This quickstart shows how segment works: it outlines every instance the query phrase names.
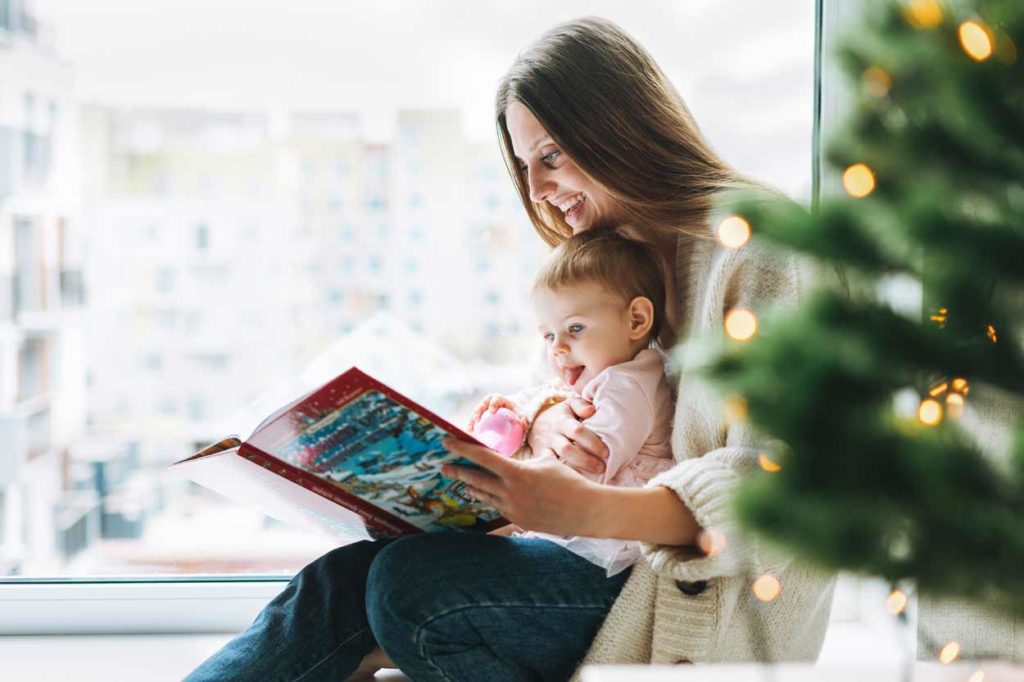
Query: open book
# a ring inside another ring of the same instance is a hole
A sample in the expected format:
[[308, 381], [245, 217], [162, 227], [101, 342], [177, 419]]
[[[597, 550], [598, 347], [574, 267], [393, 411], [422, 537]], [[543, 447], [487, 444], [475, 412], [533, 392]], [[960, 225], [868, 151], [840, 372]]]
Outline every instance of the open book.
[[441, 466], [451, 461], [466, 466], [476, 465], [446, 451], [440, 442], [445, 435], [476, 442], [470, 435], [354, 367], [265, 419], [245, 442], [231, 436], [169, 466], [172, 470], [237, 502], [251, 505], [286, 523], [329, 533], [343, 541], [401, 536], [423, 532], [465, 531], [486, 532], [506, 524], [497, 511], [466, 496], [461, 482], [441, 476]]

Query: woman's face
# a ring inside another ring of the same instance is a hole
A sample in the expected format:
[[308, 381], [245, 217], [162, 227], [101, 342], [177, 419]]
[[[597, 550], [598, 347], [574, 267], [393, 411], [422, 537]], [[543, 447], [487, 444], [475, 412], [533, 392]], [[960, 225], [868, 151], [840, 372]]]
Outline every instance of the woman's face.
[[575, 235], [597, 226], [614, 226], [622, 222], [619, 209], [612, 197], [599, 185], [582, 173], [569, 156], [559, 148], [529, 109], [519, 102], [511, 102], [506, 110], [506, 123], [516, 160], [527, 184], [531, 200], [536, 203], [546, 202], [559, 210]]

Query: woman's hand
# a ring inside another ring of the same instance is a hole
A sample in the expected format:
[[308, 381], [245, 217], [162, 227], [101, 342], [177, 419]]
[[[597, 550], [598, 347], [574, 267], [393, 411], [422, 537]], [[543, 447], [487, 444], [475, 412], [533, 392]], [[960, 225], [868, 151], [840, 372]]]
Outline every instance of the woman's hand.
[[594, 414], [593, 404], [581, 398], [570, 398], [543, 411], [535, 418], [527, 437], [527, 441], [534, 454], [539, 456], [547, 454], [555, 457], [576, 470], [592, 474], [603, 474], [608, 456], [608, 448], [598, 436], [581, 424], [580, 420], [588, 418]]
[[447, 449], [480, 465], [484, 470], [445, 464], [443, 471], [444, 475], [464, 481], [469, 494], [498, 510], [509, 522], [525, 529], [563, 535], [599, 536], [601, 523], [596, 512], [602, 508], [600, 498], [605, 487], [590, 481], [550, 456], [542, 456], [523, 461], [509, 459], [482, 446], [446, 437], [444, 444]]

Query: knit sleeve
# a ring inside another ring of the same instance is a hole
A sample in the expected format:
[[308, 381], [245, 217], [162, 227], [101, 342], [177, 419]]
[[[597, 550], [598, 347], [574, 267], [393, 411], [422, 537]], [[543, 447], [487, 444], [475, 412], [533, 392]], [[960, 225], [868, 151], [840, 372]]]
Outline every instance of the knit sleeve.
[[745, 537], [740, 533], [733, 516], [732, 496], [743, 477], [757, 468], [757, 449], [743, 447], [724, 447], [707, 453], [701, 457], [684, 461], [651, 480], [647, 486], [661, 486], [671, 489], [691, 511], [702, 530], [714, 532], [713, 553], [709, 555], [696, 547], [642, 544], [642, 551], [655, 573], [688, 582], [705, 581], [713, 578], [751, 573], [759, 575], [767, 572], [777, 575], [789, 564], [787, 558], [764, 547], [756, 541]]
[[533, 421], [542, 409], [550, 404], [564, 400], [571, 396], [571, 392], [553, 381], [522, 389], [506, 397], [516, 406], [516, 412], [527, 421], [527, 425], [532, 425]]
[[[647, 486], [661, 486], [672, 490], [691, 512], [699, 525], [713, 540], [710, 555], [695, 546], [642, 545], [643, 554], [657, 573], [690, 582], [743, 574], [779, 573], [789, 564], [788, 557], [743, 534], [736, 524], [733, 509], [734, 494], [745, 476], [758, 474], [759, 437], [744, 422], [726, 421], [720, 397], [699, 374], [682, 373], [673, 436], [673, 448], [678, 464], [651, 480]], [[759, 316], [773, 308], [793, 306], [801, 294], [798, 271], [795, 259], [752, 243], [743, 249], [717, 255], [696, 310], [700, 326], [691, 330], [689, 338], [721, 334], [725, 313], [736, 307], [746, 307]]]

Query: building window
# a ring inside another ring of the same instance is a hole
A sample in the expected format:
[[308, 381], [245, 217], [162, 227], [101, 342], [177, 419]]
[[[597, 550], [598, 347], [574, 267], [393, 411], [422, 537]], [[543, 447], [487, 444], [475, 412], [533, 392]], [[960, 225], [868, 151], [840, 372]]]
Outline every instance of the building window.
[[208, 418], [208, 413], [205, 398], [198, 396], [193, 396], [189, 398], [188, 405], [188, 418], [192, 420], [201, 421]]
[[154, 285], [157, 292], [163, 294], [169, 294], [173, 292], [175, 283], [175, 273], [173, 269], [166, 267], [160, 267], [154, 273]]
[[195, 245], [197, 250], [204, 251], [208, 249], [209, 245], [209, 226], [203, 223], [199, 223], [195, 229]]

